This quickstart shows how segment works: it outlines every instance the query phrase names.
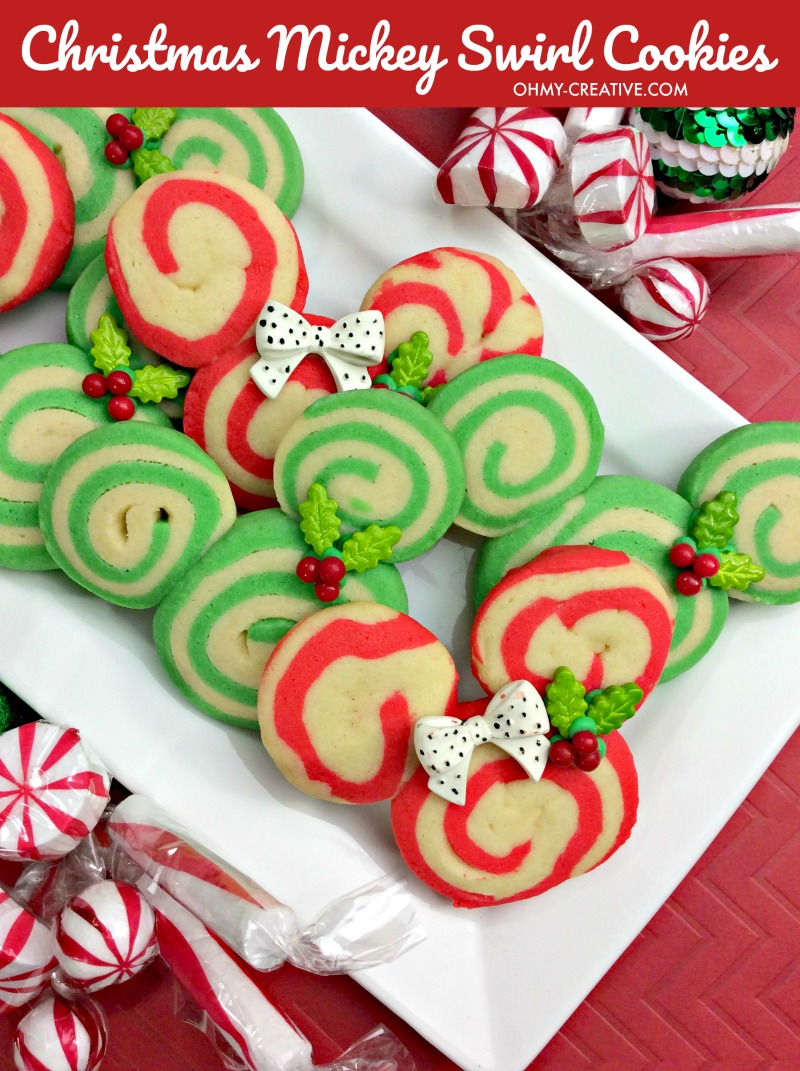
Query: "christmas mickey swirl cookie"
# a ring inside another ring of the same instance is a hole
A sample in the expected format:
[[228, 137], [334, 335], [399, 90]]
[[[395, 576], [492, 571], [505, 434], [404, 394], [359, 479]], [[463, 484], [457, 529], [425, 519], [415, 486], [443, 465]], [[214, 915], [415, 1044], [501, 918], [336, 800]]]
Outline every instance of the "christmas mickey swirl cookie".
[[170, 428], [129, 421], [93, 430], [71, 444], [50, 469], [43, 486], [40, 503], [40, 522], [46, 546], [56, 563], [72, 580], [108, 601], [134, 609], [155, 606], [203, 554], [233, 524], [237, 512], [226, 480], [214, 462], [183, 434]]
[[567, 665], [588, 690], [634, 682], [646, 697], [659, 681], [669, 652], [674, 628], [674, 605], [664, 583], [649, 569], [624, 553], [594, 546], [555, 546], [540, 553], [532, 562], [511, 571], [488, 593], [475, 618], [471, 640], [473, 673], [488, 693], [494, 693], [510, 680], [526, 679], [541, 693], [560, 665]]
[[75, 225], [75, 206], [72, 193], [57, 158], [46, 144], [8, 116], [0, 114], [0, 313], [18, 305], [50, 286], [58, 277], [66, 262], [73, 244]]
[[457, 671], [447, 650], [428, 630], [407, 615], [377, 603], [355, 602], [320, 610], [296, 624], [277, 645], [267, 664], [258, 694], [258, 713], [264, 745], [281, 772], [295, 787], [310, 795], [335, 802], [365, 804], [391, 798], [414, 768], [413, 731], [419, 718], [449, 713], [456, 700]]
[[274, 202], [264, 193], [243, 179], [213, 171], [172, 172], [149, 178], [115, 214], [109, 227], [106, 260], [110, 282], [124, 319], [140, 342], [181, 366], [196, 368], [209, 363], [253, 333], [262, 306], [270, 297], [296, 310], [303, 307], [309, 283], [295, 230]]
[[419, 331], [427, 333], [434, 358], [425, 383], [435, 386], [445, 383], [479, 362], [504, 354], [517, 353], [541, 354], [543, 329], [540, 312], [534, 300], [514, 273], [504, 264], [488, 254], [458, 248], [444, 247], [415, 255], [391, 268], [376, 280], [364, 298], [361, 308], [380, 310], [386, 322], [387, 355]]
[[728, 615], [728, 600], [723, 590], [706, 585], [694, 598], [683, 597], [675, 589], [677, 570], [669, 556], [671, 547], [690, 532], [692, 508], [684, 498], [669, 489], [638, 477], [622, 476], [599, 476], [583, 491], [557, 508], [538, 513], [516, 531], [484, 543], [478, 555], [473, 581], [473, 601], [476, 610], [492, 589], [510, 570], [526, 564], [552, 544], [592, 544], [606, 549], [621, 551], [652, 569], [672, 593], [675, 606], [675, 631], [661, 681], [669, 680], [692, 667], [708, 652], [720, 635]]

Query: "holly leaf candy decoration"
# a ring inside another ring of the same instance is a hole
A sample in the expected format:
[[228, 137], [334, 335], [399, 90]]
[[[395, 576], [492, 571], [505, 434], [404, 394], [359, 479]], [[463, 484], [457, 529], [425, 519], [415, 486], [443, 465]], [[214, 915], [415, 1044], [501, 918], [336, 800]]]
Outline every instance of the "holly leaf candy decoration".
[[391, 362], [391, 376], [398, 387], [413, 386], [420, 388], [434, 356], [428, 351], [429, 339], [426, 333], [419, 331], [414, 333], [409, 341], [401, 344]]
[[713, 499], [705, 503], [700, 507], [692, 524], [691, 535], [699, 547], [715, 547], [721, 550], [731, 541], [735, 527], [739, 520], [739, 516], [736, 510], [737, 500], [736, 493], [724, 490]]
[[120, 365], [128, 367], [131, 351], [127, 344], [127, 335], [118, 325], [113, 315], [103, 312], [98, 321], [98, 327], [89, 334], [93, 345], [90, 353], [96, 368], [106, 376]]
[[374, 568], [381, 562], [391, 558], [393, 545], [401, 538], [402, 530], [395, 526], [382, 527], [376, 524], [371, 524], [365, 530], [354, 533], [342, 544], [342, 556], [346, 570], [362, 573], [368, 569]]
[[570, 725], [579, 717], [585, 716], [587, 709], [587, 704], [585, 700], [585, 688], [575, 677], [570, 669], [562, 666], [556, 670], [553, 681], [545, 687], [545, 703], [549, 720], [562, 737], [568, 738]]
[[328, 497], [324, 488], [320, 483], [310, 485], [306, 501], [300, 504], [299, 511], [302, 519], [300, 527], [306, 541], [319, 557], [324, 551], [330, 549], [339, 537], [341, 521], [337, 513], [338, 503]]
[[177, 110], [172, 108], [138, 108], [133, 111], [132, 123], [143, 131], [145, 141], [160, 140], [167, 133], [177, 116]]
[[718, 572], [707, 581], [712, 586], [727, 591], [733, 589], [743, 592], [747, 590], [750, 584], [763, 580], [766, 575], [766, 570], [760, 565], [754, 562], [749, 555], [732, 552], [725, 552], [720, 557], [720, 567]]
[[612, 685], [595, 695], [588, 704], [588, 714], [597, 722], [597, 735], [605, 735], [616, 729], [636, 713], [637, 705], [643, 700], [643, 690], [636, 684], [631, 683], [622, 685]]
[[157, 149], [149, 149], [143, 148], [132, 152], [131, 158], [135, 175], [141, 183], [157, 175], [176, 171], [170, 160]]
[[158, 403], [166, 398], [171, 399], [177, 397], [178, 391], [190, 383], [190, 376], [186, 373], [173, 368], [165, 363], [158, 365], [146, 365], [134, 373], [134, 383], [128, 395], [145, 403], [152, 402]]

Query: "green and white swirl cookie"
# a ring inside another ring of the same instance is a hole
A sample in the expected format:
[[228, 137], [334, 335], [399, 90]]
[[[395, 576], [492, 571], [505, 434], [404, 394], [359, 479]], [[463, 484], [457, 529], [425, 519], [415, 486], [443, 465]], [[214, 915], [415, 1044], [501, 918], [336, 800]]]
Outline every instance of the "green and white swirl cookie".
[[[231, 529], [195, 564], [159, 606], [154, 619], [154, 637], [162, 663], [173, 682], [196, 707], [219, 719], [257, 730], [257, 688], [268, 658], [278, 641], [296, 622], [322, 608], [311, 585], [302, 582], [296, 575], [297, 564], [310, 553], [296, 522], [275, 508], [239, 517]], [[409, 608], [401, 576], [393, 565], [382, 564], [361, 574], [349, 573], [335, 604], [357, 601], [379, 602], [403, 613]]]
[[217, 169], [247, 180], [268, 194], [288, 218], [297, 210], [302, 195], [304, 176], [302, 160], [295, 138], [282, 118], [272, 108], [218, 108], [184, 107], [177, 109], [177, 117], [161, 142], [160, 148], [178, 170], [200, 170]]
[[732, 430], [711, 443], [693, 460], [681, 477], [677, 490], [695, 507], [725, 491], [736, 493], [739, 519], [731, 542], [738, 553], [747, 555], [766, 570], [765, 578], [742, 591], [732, 588], [728, 593], [732, 598], [768, 604], [786, 604], [800, 601], [800, 422], [758, 422]]
[[[166, 363], [164, 359], [135, 338], [122, 317], [107, 274], [104, 257], [100, 255], [87, 265], [73, 286], [68, 297], [66, 312], [66, 332], [69, 343], [89, 353], [93, 345], [90, 335], [97, 327], [100, 316], [105, 313], [112, 315], [117, 323], [127, 334], [128, 345], [131, 350], [130, 365], [135, 371], [146, 365], [161, 365]], [[171, 420], [182, 419], [185, 393], [185, 387], [175, 399], [166, 399], [160, 403], [160, 407]]]
[[236, 510], [226, 478], [216, 464], [188, 437], [170, 428], [129, 421], [93, 430], [70, 445], [50, 470], [43, 485], [40, 503], [40, 522], [46, 546], [58, 566], [77, 583], [110, 602], [132, 608], [154, 607], [235, 521]]
[[109, 221], [119, 207], [134, 191], [136, 184], [133, 169], [112, 166], [105, 157], [105, 147], [109, 140], [105, 125], [107, 118], [116, 111], [130, 116], [133, 109], [56, 107], [46, 108], [29, 108], [11, 107], [2, 110], [24, 125], [53, 148], [63, 166], [75, 200], [75, 237], [72, 251], [65, 267], [53, 288], [66, 289], [72, 286], [86, 266], [104, 251]]
[[581, 493], [554, 510], [547, 511], [514, 532], [486, 542], [479, 552], [473, 582], [473, 602], [477, 609], [495, 585], [512, 569], [527, 563], [549, 546], [592, 544], [605, 549], [621, 551], [651, 568], [670, 591], [676, 609], [675, 629], [666, 666], [660, 678], [662, 682], [677, 676], [696, 664], [716, 642], [728, 618], [728, 600], [726, 592], [709, 586], [692, 598], [678, 595], [675, 589], [676, 568], [670, 563], [668, 555], [673, 542], [689, 532], [692, 508], [684, 498], [667, 488], [637, 477], [619, 476], [600, 476]]
[[[104, 401], [87, 397], [81, 390], [82, 379], [93, 370], [90, 358], [81, 350], [68, 345], [47, 343], [27, 346], [10, 351], [0, 358], [0, 566], [13, 569], [44, 570], [58, 568], [46, 548], [39, 524], [39, 501], [43, 482], [52, 465], [72, 442], [95, 428], [114, 424]], [[153, 405], [136, 406], [135, 420], [168, 426], [168, 418]]]
[[361, 390], [327, 396], [312, 403], [288, 429], [276, 453], [274, 472], [275, 493], [283, 510], [293, 516], [299, 516], [299, 505], [306, 499], [310, 485], [320, 483], [337, 503], [343, 533], [351, 533], [374, 523], [401, 528], [402, 536], [392, 549], [392, 561], [405, 561], [425, 552], [437, 542], [453, 522], [463, 501], [465, 486], [464, 468], [456, 441], [440, 421], [420, 404], [405, 396], [385, 390]]
[[469, 368], [443, 387], [435, 396], [429, 409], [456, 438], [466, 470], [466, 494], [455, 523], [469, 531], [488, 536], [498, 536], [516, 529], [536, 512], [553, 508], [575, 495], [596, 476], [604, 441], [603, 427], [596, 405], [584, 385], [564, 367], [546, 359], [516, 354], [494, 358]]

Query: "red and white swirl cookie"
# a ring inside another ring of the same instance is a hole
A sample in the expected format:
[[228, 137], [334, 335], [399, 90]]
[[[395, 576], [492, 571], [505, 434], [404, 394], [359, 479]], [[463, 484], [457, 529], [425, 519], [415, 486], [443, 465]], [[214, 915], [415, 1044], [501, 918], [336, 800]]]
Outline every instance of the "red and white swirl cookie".
[[51, 285], [60, 274], [68, 258], [74, 239], [75, 205], [64, 171], [54, 153], [39, 139], [10, 117], [0, 114], [0, 313], [19, 305]]
[[[464, 806], [450, 803], [427, 790], [428, 776], [421, 766], [393, 800], [391, 811], [393, 829], [401, 855], [414, 873], [437, 892], [452, 899], [456, 906], [474, 907], [487, 906], [535, 896], [602, 863], [627, 840], [637, 818], [638, 780], [631, 752], [618, 731], [605, 736], [606, 756], [592, 773], [548, 764], [539, 782], [533, 781], [513, 758], [491, 744], [483, 744], [473, 752]], [[460, 703], [454, 713], [462, 719], [484, 712], [487, 702]]]
[[116, 211], [109, 228], [105, 257], [109, 278], [124, 319], [138, 339], [157, 353], [185, 367], [202, 367], [252, 334], [260, 310], [270, 297], [294, 309], [302, 309], [308, 289], [306, 270], [295, 231], [289, 221], [265, 193], [243, 179], [213, 171], [171, 172], [149, 179]]
[[375, 281], [363, 300], [361, 309], [378, 309], [385, 317], [386, 351], [388, 355], [419, 330], [427, 334], [433, 359], [425, 383], [437, 386], [449, 381], [460, 372], [486, 359], [510, 353], [541, 354], [543, 329], [541, 315], [534, 300], [514, 273], [500, 261], [488, 254], [456, 248], [443, 247], [416, 255], [392, 267]]
[[365, 804], [391, 798], [414, 769], [413, 730], [419, 718], [448, 714], [456, 702], [457, 670], [447, 650], [428, 630], [407, 615], [375, 603], [352, 603], [325, 608], [301, 621], [285, 635], [269, 658], [259, 690], [258, 711], [263, 744], [284, 776], [303, 793], [336, 802]]
[[541, 694], [559, 666], [567, 666], [587, 690], [636, 682], [646, 697], [657, 683], [667, 658], [674, 629], [674, 604], [662, 581], [650, 569], [619, 551], [581, 545], [552, 547], [539, 554], [532, 562], [510, 571], [481, 604], [472, 629], [472, 672], [491, 695], [511, 680], [528, 679]]

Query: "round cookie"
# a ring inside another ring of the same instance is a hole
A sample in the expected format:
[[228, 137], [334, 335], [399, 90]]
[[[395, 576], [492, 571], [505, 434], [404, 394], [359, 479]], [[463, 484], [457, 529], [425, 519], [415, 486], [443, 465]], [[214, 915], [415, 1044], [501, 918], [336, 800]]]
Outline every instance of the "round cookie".
[[707, 446], [691, 463], [681, 477], [677, 490], [696, 508], [724, 490], [736, 493], [739, 519], [731, 542], [738, 553], [748, 555], [767, 571], [765, 578], [742, 591], [732, 588], [727, 592], [732, 598], [768, 604], [788, 604], [800, 600], [800, 423], [787, 421], [750, 424], [730, 431]]
[[[192, 703], [210, 715], [248, 728], [257, 728], [257, 689], [267, 661], [276, 644], [296, 622], [322, 608], [311, 586], [296, 577], [297, 564], [310, 553], [297, 524], [277, 509], [267, 509], [238, 518], [231, 529], [195, 564], [159, 605], [154, 620], [154, 636], [159, 655], [170, 678]], [[382, 564], [362, 574], [349, 574], [334, 606], [354, 601], [377, 601], [405, 614], [409, 606], [401, 576], [393, 565]]]
[[296, 140], [285, 122], [272, 108], [222, 108], [180, 107], [171, 127], [161, 140], [160, 149], [178, 170], [201, 170], [216, 169], [246, 180], [263, 190], [290, 219], [297, 209], [302, 195], [304, 176], [302, 160]]
[[5, 112], [22, 123], [54, 148], [73, 194], [75, 206], [75, 235], [72, 250], [62, 272], [54, 284], [57, 289], [67, 289], [73, 285], [85, 267], [103, 251], [110, 219], [114, 213], [136, 189], [136, 180], [132, 169], [116, 167], [110, 164], [105, 157], [105, 147], [110, 138], [104, 126], [108, 117], [118, 111], [130, 117], [133, 109], [55, 107], [51, 108], [3, 108]]
[[276, 496], [284, 510], [295, 517], [312, 483], [321, 483], [338, 503], [343, 532], [352, 532], [373, 522], [400, 527], [403, 534], [393, 549], [393, 562], [409, 560], [432, 547], [454, 521], [464, 496], [464, 469], [456, 441], [443, 425], [421, 405], [403, 395], [384, 390], [365, 390], [332, 395], [311, 404], [285, 434], [275, 457], [274, 479]]
[[[130, 365], [135, 371], [146, 365], [160, 365], [164, 363], [162, 358], [136, 339], [125, 322], [113, 293], [106, 269], [104, 257], [100, 255], [89, 263], [70, 290], [66, 311], [66, 332], [69, 343], [89, 353], [92, 347], [91, 332], [97, 328], [100, 316], [105, 313], [112, 315], [117, 323], [128, 336], [128, 345], [131, 350]], [[163, 400], [159, 406], [171, 420], [180, 420], [183, 415], [185, 389], [180, 391], [177, 398]]]
[[57, 158], [48, 146], [11, 118], [0, 113], [0, 313], [17, 306], [50, 286], [62, 271], [71, 250], [75, 231], [75, 207], [72, 193]]
[[669, 550], [675, 540], [689, 532], [692, 507], [679, 495], [665, 487], [637, 477], [621, 476], [599, 476], [581, 493], [555, 509], [539, 514], [514, 532], [485, 542], [478, 553], [473, 580], [473, 602], [476, 610], [492, 589], [511, 569], [524, 565], [549, 546], [590, 544], [624, 553], [652, 569], [670, 591], [675, 607], [675, 628], [669, 655], [660, 681], [668, 681], [695, 665], [710, 649], [719, 637], [728, 616], [728, 600], [724, 591], [708, 586], [693, 598], [680, 597], [675, 590], [676, 568], [668, 561]]
[[157, 353], [178, 364], [194, 368], [203, 366], [253, 333], [258, 314], [269, 297], [295, 309], [302, 309], [309, 284], [295, 229], [268, 196], [245, 180], [213, 171], [170, 172], [147, 180], [114, 216], [109, 227], [106, 258], [109, 279], [122, 314], [138, 339]]
[[443, 247], [416, 255], [392, 267], [375, 281], [363, 299], [362, 310], [375, 308], [383, 313], [386, 325], [386, 350], [388, 355], [418, 331], [427, 333], [433, 358], [425, 383], [438, 386], [481, 361], [508, 353], [542, 354], [542, 317], [534, 300], [514, 273], [500, 261], [488, 254], [451, 247]]
[[[476, 748], [470, 763], [466, 802], [463, 806], [450, 803], [427, 790], [428, 774], [420, 767], [391, 803], [392, 828], [400, 851], [409, 868], [424, 882], [460, 907], [488, 906], [532, 897], [600, 865], [628, 839], [636, 820], [638, 804], [638, 780], [631, 752], [618, 731], [605, 736], [606, 756], [592, 773], [547, 764], [540, 780], [534, 783], [517, 762], [491, 743]], [[487, 701], [459, 704], [455, 713], [464, 719], [483, 712]]]
[[42, 488], [39, 519], [47, 548], [58, 566], [77, 583], [110, 602], [132, 608], [154, 607], [218, 538], [232, 526], [237, 513], [227, 482], [218, 467], [187, 437], [173, 429], [129, 421], [91, 431], [70, 445], [51, 468]]
[[457, 671], [447, 650], [429, 631], [410, 617], [377, 603], [354, 602], [321, 610], [296, 624], [277, 645], [266, 666], [258, 697], [258, 712], [263, 744], [284, 776], [296, 787], [311, 796], [342, 803], [372, 803], [392, 797], [417, 763], [413, 748], [413, 728], [419, 718], [449, 713], [456, 700]]
[[638, 684], [646, 698], [662, 674], [673, 636], [674, 612], [672, 600], [663, 583], [650, 569], [619, 551], [606, 550], [596, 546], [556, 546], [541, 552], [532, 562], [511, 571], [487, 596], [475, 617], [471, 639], [473, 673], [489, 695], [499, 691], [509, 680], [528, 679], [541, 694], [559, 666], [567, 666], [588, 691], [629, 683]]
[[[67, 447], [77, 439], [97, 427], [114, 424], [104, 400], [88, 398], [81, 390], [82, 379], [93, 370], [91, 359], [82, 350], [63, 344], [46, 343], [13, 349], [0, 358], [0, 567], [29, 570], [44, 570], [58, 568], [46, 549], [39, 523], [39, 500], [43, 482], [52, 465]], [[138, 405], [134, 420], [154, 424], [168, 425], [168, 418], [153, 405]]]
[[436, 393], [429, 409], [455, 437], [465, 464], [466, 494], [455, 523], [465, 529], [486, 536], [501, 535], [522, 525], [533, 513], [558, 506], [591, 482], [597, 473], [604, 442], [603, 425], [593, 399], [581, 382], [564, 367], [546, 359], [531, 361], [527, 355], [505, 355], [466, 370]]

